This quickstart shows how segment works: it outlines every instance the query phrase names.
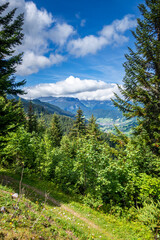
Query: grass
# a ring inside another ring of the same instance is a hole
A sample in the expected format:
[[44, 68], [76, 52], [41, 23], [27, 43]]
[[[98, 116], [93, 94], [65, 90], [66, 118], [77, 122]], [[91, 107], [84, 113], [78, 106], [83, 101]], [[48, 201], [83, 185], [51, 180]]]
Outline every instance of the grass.
[[[53, 183], [46, 181], [33, 178], [23, 178], [23, 182], [44, 192], [49, 192], [49, 195], [60, 202], [59, 206], [53, 204], [53, 202], [30, 188], [23, 186], [23, 195], [15, 200], [11, 198], [11, 193], [17, 192], [19, 188], [19, 182], [20, 176], [7, 171], [3, 170], [0, 173], [0, 207], [5, 206], [8, 212], [0, 213], [0, 239], [12, 239], [16, 240], [23, 239], [75, 239], [89, 240], [93, 239], [96, 240], [100, 239], [105, 240], [117, 240], [121, 239], [126, 240], [150, 240], [154, 238], [149, 228], [138, 222], [129, 222], [124, 219], [117, 218], [112, 215], [108, 215], [90, 208], [82, 204], [77, 197], [68, 196], [57, 189], [57, 188]], [[19, 181], [15, 181], [8, 177], [4, 181], [4, 174], [12, 177]]]

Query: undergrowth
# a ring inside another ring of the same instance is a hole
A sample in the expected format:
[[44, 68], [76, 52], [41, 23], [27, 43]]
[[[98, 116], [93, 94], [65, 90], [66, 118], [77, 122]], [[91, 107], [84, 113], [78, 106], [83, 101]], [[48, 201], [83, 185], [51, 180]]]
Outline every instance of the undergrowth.
[[[134, 240], [148, 240], [155, 239], [149, 227], [137, 221], [128, 221], [124, 218], [116, 217], [110, 214], [106, 214], [91, 208], [82, 204], [80, 200], [76, 201], [76, 197], [68, 196], [58, 190], [54, 184], [50, 182], [33, 178], [27, 179], [23, 178], [23, 183], [26, 183], [46, 193], [43, 196], [32, 189], [27, 187], [22, 184], [22, 194], [16, 199], [12, 199], [11, 193], [12, 194], [19, 191], [19, 183], [20, 177], [5, 171], [1, 171], [0, 176], [0, 209], [3, 205], [6, 209], [5, 213], [0, 213], [0, 239], [4, 240], [12, 239], [16, 240], [23, 239], [29, 240], [36, 239], [85, 239], [89, 240], [93, 239], [98, 240], [98, 239], [109, 240], [113, 239]], [[52, 197], [61, 202], [59, 206], [53, 204], [50, 200], [48, 196]], [[10, 175], [19, 181], [16, 181], [9, 177], [4, 178], [4, 175]]]

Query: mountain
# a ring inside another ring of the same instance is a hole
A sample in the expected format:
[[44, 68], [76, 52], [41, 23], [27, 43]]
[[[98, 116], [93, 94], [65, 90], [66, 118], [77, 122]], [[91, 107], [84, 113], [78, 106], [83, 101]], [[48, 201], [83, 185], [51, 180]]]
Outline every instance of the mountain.
[[[129, 133], [131, 132], [131, 128], [136, 125], [136, 120], [130, 121], [125, 119], [120, 111], [113, 105], [112, 101], [108, 100], [103, 101], [97, 100], [79, 100], [78, 98], [64, 97], [40, 97], [42, 98], [32, 100], [33, 107], [35, 112], [39, 115], [40, 113], [44, 113], [47, 118], [48, 118], [47, 122], [50, 122], [50, 118], [49, 114], [53, 114], [55, 113], [64, 117], [67, 122], [68, 123], [64, 124], [64, 118], [63, 121], [63, 125], [71, 126], [74, 123], [70, 121], [75, 119], [75, 115], [79, 107], [83, 110], [84, 115], [86, 118], [90, 118], [92, 114], [95, 116], [99, 125], [101, 130], [105, 132], [111, 131], [114, 132], [114, 125], [116, 125], [122, 132]], [[25, 110], [26, 111], [28, 111], [29, 101], [22, 98], [21, 99], [22, 103]], [[9, 94], [8, 99], [16, 98]], [[16, 97], [17, 101], [20, 97]]]
[[49, 114], [53, 114], [55, 113], [59, 115], [63, 115], [65, 116], [74, 118], [75, 114], [72, 113], [68, 111], [66, 111], [55, 105], [45, 102], [41, 102], [40, 100], [36, 99], [34, 100], [32, 100], [32, 102], [34, 105], [35, 106], [39, 108], [40, 108], [40, 107], [44, 109], [45, 112]]
[[[72, 113], [64, 110], [60, 108], [59, 107], [49, 103], [45, 102], [41, 102], [40, 100], [36, 99], [35, 99], [31, 101], [33, 105], [34, 111], [39, 115], [41, 113], [48, 114], [52, 114], [56, 113], [56, 114], [69, 117], [74, 118], [75, 116], [76, 115]], [[22, 98], [21, 97], [21, 101], [25, 111], [27, 112], [28, 110], [29, 105], [30, 101], [31, 100], [26, 100]], [[19, 97], [17, 96], [8, 95], [7, 98], [10, 99], [15, 99], [19, 100]]]
[[57, 106], [66, 111], [69, 111], [75, 114], [79, 108], [80, 107], [83, 111], [83, 112], [88, 110], [88, 109], [78, 98], [66, 97], [41, 97], [37, 99], [43, 102], [46, 102]]
[[[103, 132], [115, 132], [115, 127], [113, 126], [117, 126], [123, 133], [130, 134], [132, 131], [132, 127], [136, 126], [136, 119], [131, 120], [127, 120], [119, 110], [119, 109], [114, 106], [111, 100], [99, 101], [101, 100], [79, 100], [78, 98], [66, 97], [42, 97], [38, 99], [42, 102], [45, 102], [52, 105], [52, 104], [57, 106], [64, 110], [64, 111], [68, 111], [72, 113], [72, 114], [76, 114], [78, 108], [80, 107], [82, 110], [86, 118], [89, 119], [93, 113], [95, 118], [96, 118], [100, 128]], [[37, 101], [37, 98], [36, 100], [33, 101]]]
[[97, 118], [110, 118], [115, 120], [123, 117], [121, 112], [113, 105], [112, 101], [108, 100], [103, 101], [95, 100], [79, 100], [78, 98], [64, 97], [40, 97], [42, 98], [38, 98], [38, 100], [52, 104], [57, 106], [61, 108], [66, 111], [68, 111], [74, 114], [76, 114], [77, 111], [79, 107], [81, 108], [86, 118], [90, 118], [92, 114]]

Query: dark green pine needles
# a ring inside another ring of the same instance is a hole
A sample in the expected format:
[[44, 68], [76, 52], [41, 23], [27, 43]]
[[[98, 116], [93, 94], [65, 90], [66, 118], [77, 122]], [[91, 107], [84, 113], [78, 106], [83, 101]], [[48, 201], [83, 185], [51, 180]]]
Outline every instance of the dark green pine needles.
[[22, 53], [15, 55], [15, 47], [19, 45], [21, 45], [23, 37], [22, 28], [24, 18], [23, 14], [18, 15], [20, 16], [15, 17], [16, 8], [8, 12], [8, 9], [9, 3], [4, 3], [6, 4], [0, 5], [0, 95], [3, 96], [6, 94], [21, 94], [24, 92], [18, 88], [22, 86], [25, 84], [25, 80], [19, 82], [15, 82], [15, 78], [14, 74], [16, 70], [17, 65], [21, 64], [22, 60]]
[[123, 87], [119, 86], [120, 91], [122, 95], [122, 98], [115, 94], [116, 99], [112, 101], [116, 104], [114, 105], [119, 107], [119, 109], [123, 111], [124, 115], [129, 118], [137, 117], [138, 121], [138, 125], [136, 129], [135, 128], [135, 133], [140, 134], [144, 134], [148, 143], [151, 147], [154, 152], [160, 154], [160, 86], [160, 0], [146, 0], [145, 3], [147, 4], [139, 4], [139, 9], [141, 13], [141, 18], [137, 19], [137, 25], [136, 30], [133, 34], [136, 40], [135, 45], [135, 51], [129, 48], [129, 54], [125, 54], [126, 60], [124, 64], [125, 72], [125, 76], [123, 80]]

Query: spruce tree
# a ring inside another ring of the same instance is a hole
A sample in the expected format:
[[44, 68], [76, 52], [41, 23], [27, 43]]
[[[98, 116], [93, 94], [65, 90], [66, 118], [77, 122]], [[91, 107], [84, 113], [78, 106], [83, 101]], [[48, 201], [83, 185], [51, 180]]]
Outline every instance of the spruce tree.
[[[21, 100], [18, 101], [20, 102], [15, 101], [14, 99], [9, 101], [5, 98], [1, 96], [0, 97], [0, 136], [4, 136], [9, 132], [15, 131], [17, 128], [19, 126], [25, 123], [25, 117], [21, 102]], [[11, 120], [12, 118], [12, 122]]]
[[137, 117], [138, 121], [138, 125], [136, 129], [137, 134], [145, 133], [147, 137], [147, 141], [150, 146], [154, 152], [160, 154], [159, 150], [160, 148], [160, 0], [145, 0], [145, 4], [140, 4], [139, 7], [142, 17], [137, 19], [137, 24], [136, 31], [132, 33], [135, 38], [135, 50], [129, 49], [129, 54], [125, 54], [126, 60], [124, 64], [125, 72], [125, 76], [123, 80], [123, 87], [118, 86], [122, 95], [122, 98], [115, 94], [116, 99], [112, 101], [116, 104], [114, 105], [119, 107], [119, 109], [123, 111], [125, 116], [129, 118]]
[[76, 118], [76, 120], [75, 120], [72, 128], [70, 132], [70, 136], [72, 136], [79, 137], [85, 134], [86, 132], [86, 126], [85, 119], [83, 115], [83, 111], [79, 108], [77, 111]]
[[35, 113], [34, 114], [34, 110], [32, 102], [30, 101], [29, 103], [27, 117], [27, 131], [31, 133], [34, 131], [35, 133], [37, 130], [38, 123], [37, 121], [37, 117]]
[[60, 144], [62, 137], [62, 133], [58, 117], [54, 112], [54, 114], [51, 122], [51, 126], [49, 130], [49, 133], [51, 141], [54, 147], [60, 146]]
[[93, 113], [91, 117], [89, 120], [88, 127], [87, 125], [87, 130], [88, 134], [93, 136], [97, 138], [100, 137], [100, 131], [98, 127], [98, 124], [96, 123], [96, 119], [93, 115]]
[[[23, 37], [22, 28], [24, 18], [23, 14], [18, 15], [20, 16], [15, 17], [16, 8], [8, 12], [7, 10], [8, 10], [9, 3], [4, 3], [6, 4], [0, 5], [0, 94], [1, 96], [5, 96], [7, 94], [13, 94], [15, 95], [25, 93], [19, 88], [25, 84], [25, 80], [17, 82], [16, 83], [15, 78], [14, 73], [15, 75], [17, 65], [21, 64], [22, 60], [22, 53], [16, 55], [15, 52], [15, 47], [21, 44], [22, 42]], [[7, 11], [7, 13], [4, 12]]]
[[6, 144], [8, 140], [7, 135], [8, 137], [8, 133], [16, 131], [19, 126], [25, 124], [25, 115], [22, 106], [21, 101], [18, 102], [13, 99], [14, 100], [7, 100], [5, 97], [1, 96], [0, 97], [0, 159], [1, 157], [1, 151], [4, 147]]

